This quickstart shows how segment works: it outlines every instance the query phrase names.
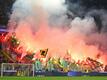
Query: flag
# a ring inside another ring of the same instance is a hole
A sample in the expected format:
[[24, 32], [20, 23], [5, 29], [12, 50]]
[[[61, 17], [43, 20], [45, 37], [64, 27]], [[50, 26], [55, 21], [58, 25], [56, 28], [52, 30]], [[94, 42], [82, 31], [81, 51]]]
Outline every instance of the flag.
[[48, 50], [49, 49], [43, 49], [45, 50], [40, 50], [40, 53], [42, 57], [46, 57]]

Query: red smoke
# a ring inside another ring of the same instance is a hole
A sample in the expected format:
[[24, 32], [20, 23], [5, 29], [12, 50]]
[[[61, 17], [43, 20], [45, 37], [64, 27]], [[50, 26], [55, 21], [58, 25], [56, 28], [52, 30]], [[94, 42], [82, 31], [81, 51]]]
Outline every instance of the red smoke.
[[[103, 55], [103, 52], [98, 49], [98, 46], [91, 45], [87, 45], [85, 42], [86, 36], [78, 32], [73, 32], [70, 30], [66, 31], [60, 28], [51, 28], [47, 26], [42, 24], [42, 25], [38, 30], [37, 32], [33, 33], [31, 28], [30, 27], [27, 23], [25, 23], [18, 26], [22, 26], [16, 29], [16, 34], [21, 43], [21, 47], [22, 46], [24, 47], [23, 54], [22, 56], [26, 55], [26, 51], [30, 50], [31, 51], [35, 53], [35, 55], [37, 54], [40, 49], [44, 49], [48, 48], [49, 50], [47, 57], [54, 57], [59, 58], [57, 57], [63, 58], [64, 58], [64, 57], [67, 53], [67, 52], [71, 55], [72, 59], [77, 60], [75, 61], [86, 59], [88, 57], [90, 57], [94, 59], [104, 63], [105, 64], [107, 64], [106, 60], [107, 58], [107, 54]], [[98, 54], [101, 54], [99, 58], [97, 58]]]

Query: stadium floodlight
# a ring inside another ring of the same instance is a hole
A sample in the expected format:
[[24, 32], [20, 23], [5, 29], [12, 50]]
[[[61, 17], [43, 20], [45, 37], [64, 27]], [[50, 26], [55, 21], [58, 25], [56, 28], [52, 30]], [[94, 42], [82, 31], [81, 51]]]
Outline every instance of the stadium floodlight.
[[34, 64], [29, 64], [15, 63], [2, 63], [1, 66], [1, 77], [6, 76], [34, 76]]

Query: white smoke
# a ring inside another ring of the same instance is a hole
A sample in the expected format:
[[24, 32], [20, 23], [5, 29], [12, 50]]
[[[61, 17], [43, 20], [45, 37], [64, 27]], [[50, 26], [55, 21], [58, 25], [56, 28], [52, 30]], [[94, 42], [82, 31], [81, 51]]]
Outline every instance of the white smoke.
[[[54, 22], [57, 24], [59, 24], [67, 22], [65, 19], [66, 19], [66, 15], [65, 17], [66, 11], [66, 6], [64, 4], [65, 0], [25, 0], [27, 1], [23, 0], [16, 0], [16, 1], [13, 6], [13, 10], [12, 14], [10, 18], [11, 18], [9, 22], [12, 24], [9, 24], [13, 27], [14, 26], [16, 26], [16, 24], [21, 23], [19, 22], [23, 21], [27, 22], [25, 21], [31, 22], [33, 25], [37, 25], [41, 24], [38, 22], [44, 21], [43, 19], [47, 20], [47, 23], [49, 20], [49, 24], [54, 24]], [[33, 22], [31, 21], [36, 21], [34, 22], [32, 23]], [[29, 19], [30, 17], [30, 21]], [[14, 25], [13, 24], [14, 22]], [[37, 24], [34, 24], [35, 23]]]
[[90, 34], [94, 32], [95, 32], [96, 28], [96, 25], [93, 18], [91, 17], [87, 17], [83, 19], [82, 19], [78, 17], [77, 17], [71, 22], [72, 30], [73, 31], [78, 32], [82, 34], [87, 34], [85, 35]]
[[66, 9], [64, 5], [65, 0], [41, 0], [44, 2], [42, 4], [45, 9], [50, 12], [58, 14], [56, 13], [64, 13], [62, 12], [66, 10]]

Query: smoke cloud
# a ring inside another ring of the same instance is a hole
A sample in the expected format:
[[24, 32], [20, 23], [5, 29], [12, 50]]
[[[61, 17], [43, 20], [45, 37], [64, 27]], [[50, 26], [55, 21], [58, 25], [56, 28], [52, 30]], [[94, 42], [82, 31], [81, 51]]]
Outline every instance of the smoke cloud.
[[[75, 3], [71, 5], [72, 4], [67, 4], [65, 0], [21, 0], [16, 0], [16, 1], [13, 6], [13, 11], [9, 21], [9, 29], [13, 29], [15, 31], [18, 38], [21, 42], [21, 45], [24, 46], [25, 50], [30, 50], [28, 49], [35, 51], [35, 52], [41, 49], [48, 48], [49, 48], [49, 51], [48, 56], [55, 57], [62, 57], [62, 59], [68, 50], [73, 59], [77, 60], [82, 59], [86, 59], [84, 58], [90, 57], [94, 59], [96, 59], [104, 63], [105, 64], [107, 64], [106, 59], [107, 61], [107, 57], [106, 50], [104, 49], [106, 46], [106, 34], [104, 31], [105, 29], [100, 28], [107, 25], [106, 24], [104, 18], [106, 15], [102, 13], [100, 13], [97, 15], [103, 15], [99, 18], [97, 18], [103, 22], [100, 23], [97, 21], [99, 24], [96, 24], [96, 20], [94, 15], [93, 17], [93, 13], [95, 13], [97, 14], [98, 10], [94, 11], [96, 10], [89, 11], [85, 13], [85, 9], [81, 6], [79, 7], [80, 4]], [[100, 58], [97, 58], [98, 53], [99, 54], [101, 54]], [[83, 17], [80, 16], [84, 14], [86, 15]], [[70, 15], [70, 19], [69, 17]]]

